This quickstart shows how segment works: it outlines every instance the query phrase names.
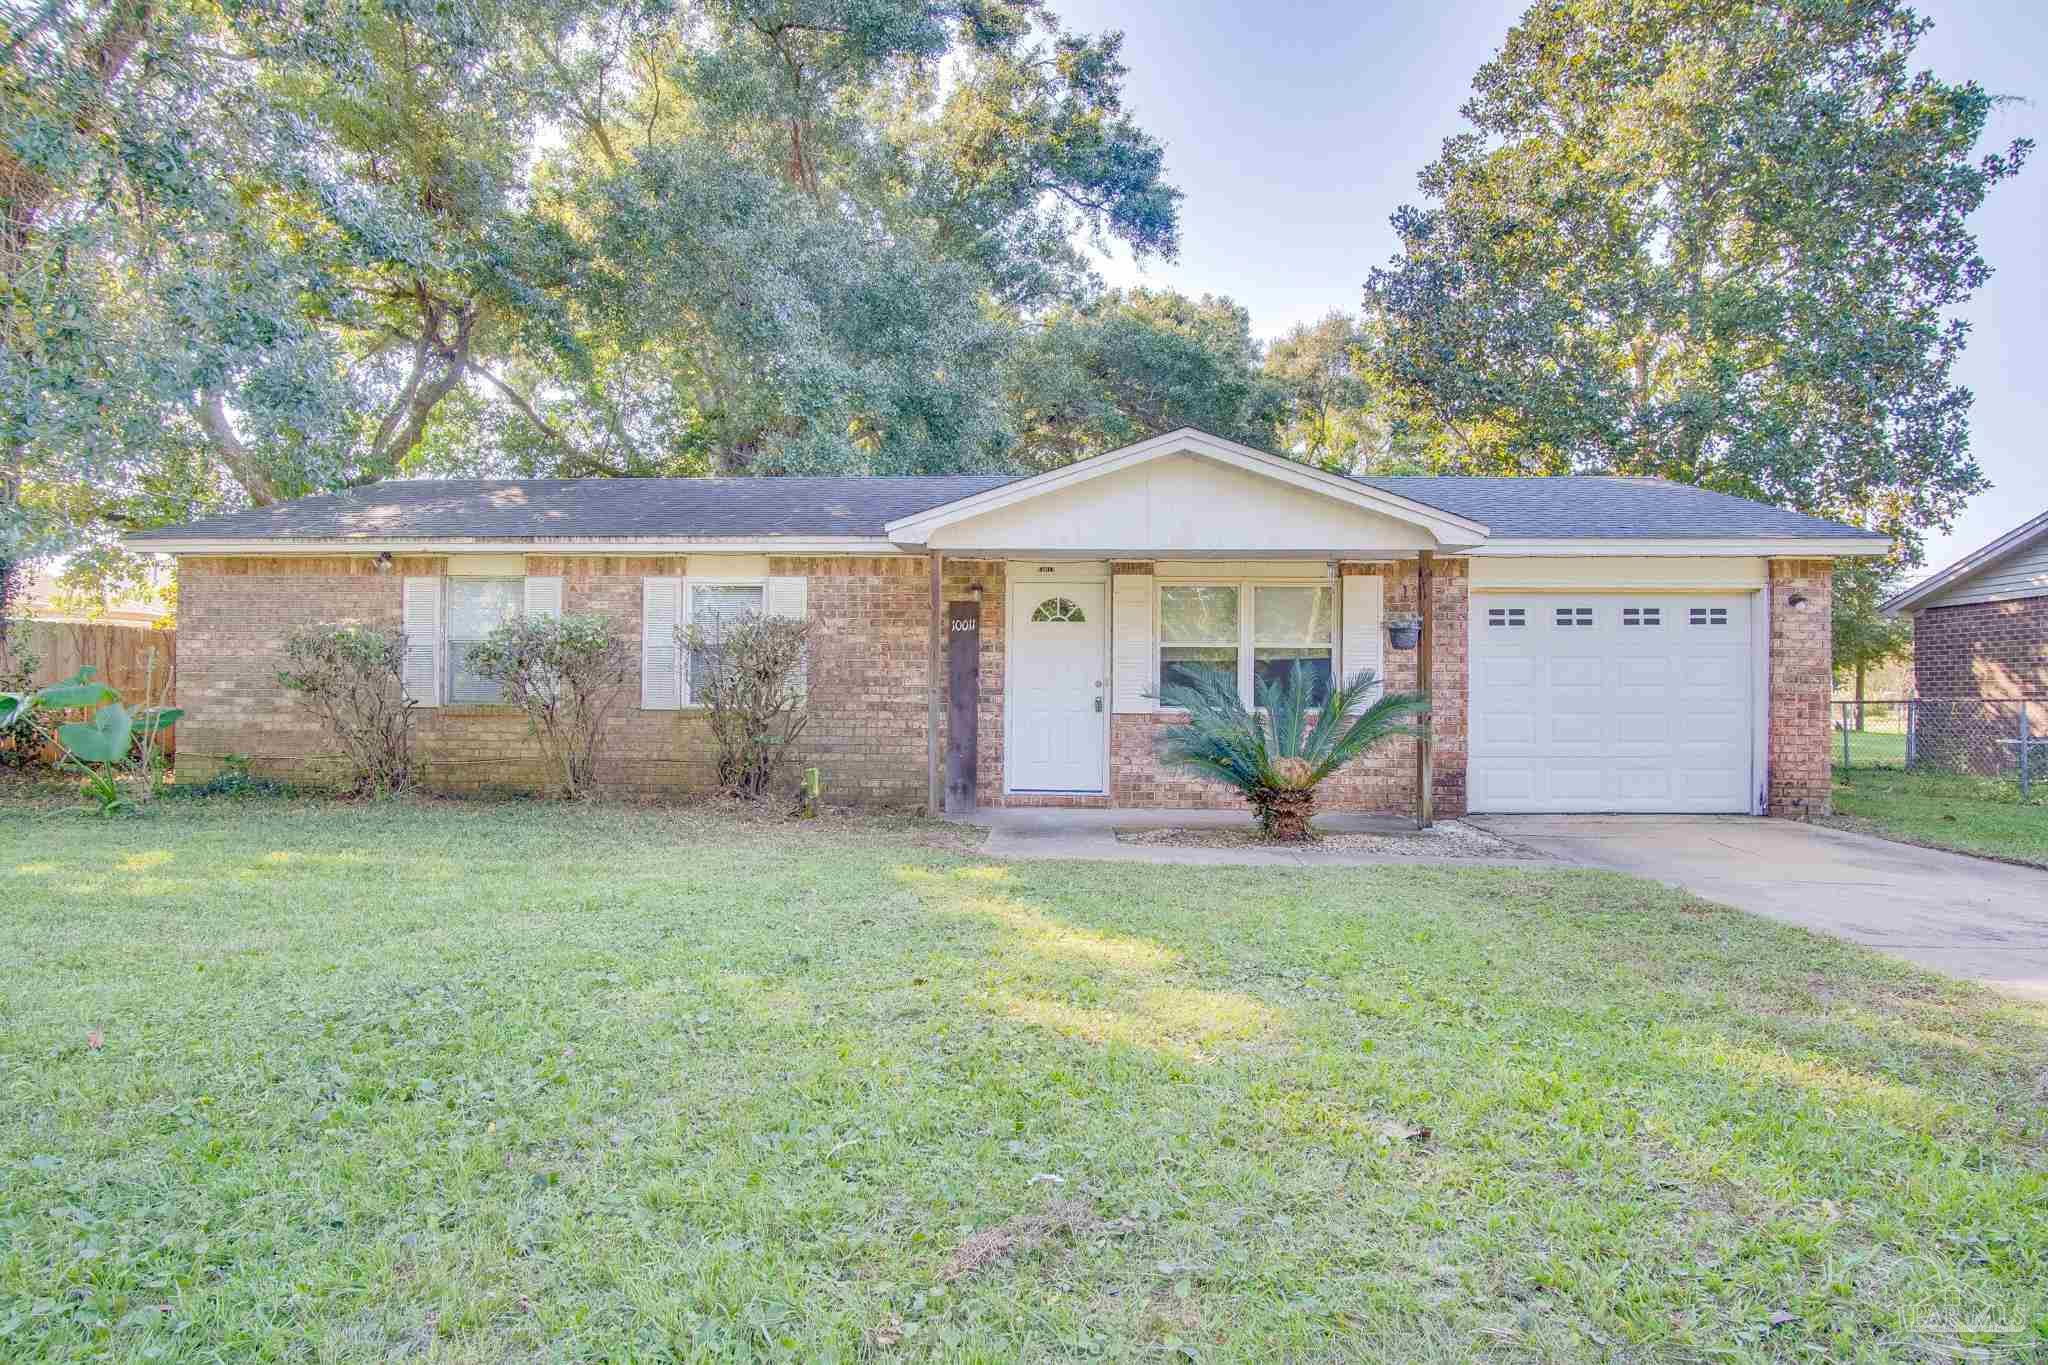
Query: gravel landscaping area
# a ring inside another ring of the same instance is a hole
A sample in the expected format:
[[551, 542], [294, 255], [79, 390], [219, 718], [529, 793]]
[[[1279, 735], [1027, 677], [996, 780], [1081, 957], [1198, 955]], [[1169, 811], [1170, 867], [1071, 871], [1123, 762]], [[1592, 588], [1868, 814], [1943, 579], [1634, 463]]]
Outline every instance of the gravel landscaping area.
[[1441, 821], [1428, 830], [1389, 832], [1344, 832], [1314, 833], [1308, 846], [1271, 843], [1254, 827], [1196, 828], [1183, 827], [1117, 831], [1117, 838], [1124, 843], [1154, 846], [1227, 848], [1261, 847], [1268, 848], [1304, 847], [1323, 852], [1426, 858], [1545, 858], [1549, 855], [1458, 821]]

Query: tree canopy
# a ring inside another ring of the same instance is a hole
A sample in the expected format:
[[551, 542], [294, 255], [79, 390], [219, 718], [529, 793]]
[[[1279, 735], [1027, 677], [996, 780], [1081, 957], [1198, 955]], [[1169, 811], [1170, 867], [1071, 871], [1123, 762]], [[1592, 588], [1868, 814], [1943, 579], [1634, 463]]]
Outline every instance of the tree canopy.
[[1440, 464], [1499, 474], [1592, 471], [1661, 476], [1859, 522], [1894, 534], [1914, 555], [1923, 529], [1944, 526], [1984, 481], [1968, 450], [1969, 395], [1951, 376], [1969, 329], [1953, 312], [1990, 276], [1967, 221], [1992, 186], [2018, 171], [2032, 148], [2024, 139], [1980, 156], [1976, 150], [1994, 99], [1974, 83], [1948, 84], [1910, 66], [1927, 21], [1894, 0], [1548, 0], [1531, 8], [1478, 75], [1463, 111], [1472, 128], [1450, 138], [1419, 181], [1427, 203], [1396, 214], [1402, 255], [1370, 276], [1365, 303], [1384, 340], [1370, 352], [1377, 377], [1418, 427], [1430, 429]]
[[1162, 150], [1121, 107], [1120, 37], [1068, 33], [1034, 0], [496, 0], [464, 7], [344, 0], [287, 8], [181, 0], [53, 0], [5, 19], [0, 197], [7, 289], [0, 352], [6, 447], [0, 477], [0, 557], [75, 547], [110, 531], [412, 472], [663, 473], [811, 470], [899, 472], [1002, 465], [1014, 444], [995, 377], [1023, 319], [1093, 296], [1086, 243], [1116, 240], [1142, 258], [1176, 251], [1179, 195], [1164, 179]]

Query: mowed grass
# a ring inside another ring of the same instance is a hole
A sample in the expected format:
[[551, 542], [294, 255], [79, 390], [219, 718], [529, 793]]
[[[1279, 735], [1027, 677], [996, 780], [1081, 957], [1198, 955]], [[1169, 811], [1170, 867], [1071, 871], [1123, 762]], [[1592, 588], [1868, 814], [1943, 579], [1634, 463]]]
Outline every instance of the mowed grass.
[[2048, 1354], [2048, 1012], [1651, 885], [1597, 872], [1496, 869], [1265, 870], [991, 862], [909, 822], [758, 825], [715, 815], [554, 805], [342, 804], [179, 802], [133, 821], [0, 809], [0, 1358], [27, 1360], [1223, 1360], [1948, 1359], [1979, 1346], [2016, 1361]]
[[[2048, 772], [2035, 779], [2030, 799], [2022, 800], [2016, 779], [1996, 779], [1924, 769], [1844, 768], [1836, 767], [1833, 792], [1837, 821], [1857, 830], [1924, 845], [2048, 866]], [[1852, 741], [1852, 757], [1857, 742], [1880, 738], [1898, 740], [1903, 765], [1903, 737], [1857, 736]]]

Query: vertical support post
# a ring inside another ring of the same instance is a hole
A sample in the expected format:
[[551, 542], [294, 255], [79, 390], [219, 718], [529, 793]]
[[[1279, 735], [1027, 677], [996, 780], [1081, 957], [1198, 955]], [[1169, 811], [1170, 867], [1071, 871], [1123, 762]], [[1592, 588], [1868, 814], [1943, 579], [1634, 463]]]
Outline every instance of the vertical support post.
[[2030, 757], [2032, 744], [2030, 732], [2030, 702], [2023, 696], [2019, 703], [2019, 784], [2022, 801], [2030, 798], [2031, 780], [2031, 768]]
[[[1418, 645], [1417, 688], [1433, 707], [1433, 652], [1435, 632], [1433, 579], [1434, 553], [1423, 549], [1418, 556], [1418, 608], [1420, 623]], [[1417, 820], [1420, 828], [1432, 827], [1434, 816], [1433, 768], [1433, 717], [1426, 712], [1420, 719], [1421, 734], [1417, 751]]]
[[927, 672], [928, 686], [927, 739], [928, 774], [928, 818], [939, 819], [944, 810], [941, 728], [943, 677], [943, 639], [945, 624], [942, 577], [943, 555], [928, 547], [930, 608]]

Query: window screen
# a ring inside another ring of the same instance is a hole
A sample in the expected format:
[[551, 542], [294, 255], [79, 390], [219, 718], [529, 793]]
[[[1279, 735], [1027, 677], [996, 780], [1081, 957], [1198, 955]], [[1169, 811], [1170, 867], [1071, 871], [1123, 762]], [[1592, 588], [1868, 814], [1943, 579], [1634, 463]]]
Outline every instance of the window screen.
[[1218, 678], [1233, 688], [1237, 686], [1239, 651], [1239, 589], [1233, 585], [1170, 585], [1159, 588], [1159, 685], [1162, 690], [1178, 686], [1195, 686], [1202, 678]]
[[1296, 673], [1307, 672], [1312, 694], [1318, 702], [1327, 697], [1331, 686], [1333, 593], [1329, 586], [1258, 586], [1253, 589], [1254, 700], [1269, 686], [1291, 687]]
[[[691, 587], [687, 622], [704, 627], [710, 627], [748, 615], [763, 615], [765, 610], [765, 587], [760, 584], [698, 584]], [[692, 650], [690, 656], [690, 702], [696, 702], [699, 682], [706, 674], [709, 664], [702, 651]]]
[[500, 685], [471, 671], [466, 661], [469, 648], [481, 642], [497, 626], [522, 614], [524, 589], [522, 578], [450, 578], [446, 580], [446, 618], [447, 698], [451, 704], [487, 704], [501, 700]]

